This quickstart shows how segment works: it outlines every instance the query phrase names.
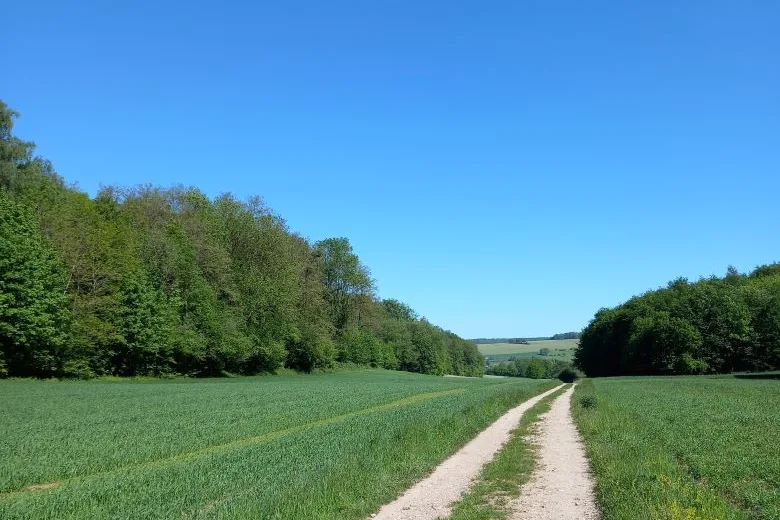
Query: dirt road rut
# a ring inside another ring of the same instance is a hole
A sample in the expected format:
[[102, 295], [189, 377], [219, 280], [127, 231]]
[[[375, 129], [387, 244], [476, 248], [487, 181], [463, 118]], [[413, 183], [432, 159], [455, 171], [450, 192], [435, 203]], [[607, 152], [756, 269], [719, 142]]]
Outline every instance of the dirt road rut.
[[506, 413], [467, 444], [459, 451], [441, 464], [427, 477], [416, 484], [394, 501], [382, 507], [372, 518], [379, 520], [432, 520], [449, 517], [451, 504], [459, 499], [462, 493], [468, 489], [483, 467], [508, 440], [511, 432], [517, 425], [522, 415], [536, 403], [560, 388], [558, 387], [533, 397]]
[[511, 503], [511, 520], [594, 520], [600, 518], [594, 498], [594, 487], [584, 449], [577, 430], [573, 422], [570, 411], [573, 387], [554, 401], [549, 412], [541, 417], [534, 440], [539, 447], [539, 458], [538, 465], [527, 484], [522, 487], [520, 497]]

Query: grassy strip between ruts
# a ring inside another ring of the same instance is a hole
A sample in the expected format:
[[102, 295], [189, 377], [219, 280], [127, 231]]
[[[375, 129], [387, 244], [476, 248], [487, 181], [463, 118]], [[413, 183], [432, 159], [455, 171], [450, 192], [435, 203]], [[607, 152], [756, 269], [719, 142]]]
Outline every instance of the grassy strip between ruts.
[[570, 387], [569, 385], [546, 397], [524, 413], [517, 427], [512, 433], [510, 439], [491, 462], [484, 467], [479, 479], [465, 495], [454, 505], [450, 520], [482, 520], [507, 518], [509, 501], [519, 495], [521, 486], [528, 481], [536, 464], [538, 448], [528, 440], [528, 436], [541, 415], [549, 410], [553, 401]]
[[780, 459], [776, 448], [780, 443], [780, 385], [769, 379], [743, 379], [732, 377], [691, 376], [687, 377], [641, 377], [586, 380], [577, 385], [571, 411], [583, 438], [596, 482], [596, 497], [605, 519], [700, 520], [780, 520]]

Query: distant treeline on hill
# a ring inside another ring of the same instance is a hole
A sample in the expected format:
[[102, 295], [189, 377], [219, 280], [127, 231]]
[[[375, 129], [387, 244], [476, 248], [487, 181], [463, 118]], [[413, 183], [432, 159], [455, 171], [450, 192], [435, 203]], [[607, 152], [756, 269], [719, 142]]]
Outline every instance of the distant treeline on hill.
[[33, 156], [33, 144], [19, 140], [11, 132], [15, 114], [0, 101], [0, 376], [74, 377], [184, 374], [206, 376], [230, 373], [253, 374], [285, 367], [307, 371], [341, 362], [434, 374], [482, 375], [484, 362], [475, 345], [418, 317], [410, 307], [394, 299], [379, 300], [368, 268], [362, 264], [346, 238], [329, 238], [313, 244], [293, 232], [256, 197], [242, 202], [228, 193], [211, 200], [195, 188], [102, 188], [94, 199], [64, 183], [47, 160]]
[[575, 358], [575, 364], [589, 376], [718, 373], [780, 369], [780, 263], [758, 267], [749, 274], [741, 274], [731, 267], [723, 278], [713, 277], [692, 282], [682, 278], [672, 281], [665, 287], [633, 298], [618, 307], [599, 310], [583, 332]]
[[581, 332], [568, 332], [564, 333], [555, 334], [549, 339], [554, 340], [578, 339], [579, 339], [581, 335]]
[[558, 340], [573, 339], [579, 339], [581, 332], [567, 332], [565, 333], [559, 333], [551, 336], [539, 337], [509, 338], [479, 338], [468, 340], [473, 343], [478, 344], [511, 343], [509, 344], [526, 344], [533, 341]]
[[526, 358], [520, 357], [494, 364], [487, 368], [486, 374], [493, 375], [511, 377], [523, 377], [535, 379], [546, 378], [553, 379], [559, 377], [562, 371], [566, 370], [570, 372], [572, 365], [569, 361], [544, 359], [536, 357]]

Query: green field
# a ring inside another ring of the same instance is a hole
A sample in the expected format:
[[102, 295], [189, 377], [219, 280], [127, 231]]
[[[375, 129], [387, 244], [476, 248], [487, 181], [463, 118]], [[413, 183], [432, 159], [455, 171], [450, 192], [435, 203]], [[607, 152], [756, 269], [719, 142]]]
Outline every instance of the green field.
[[573, 403], [573, 412], [584, 439], [596, 482], [597, 497], [606, 519], [668, 519], [672, 520], [727, 519], [780, 519], [780, 381], [767, 378], [693, 376], [689, 377], [615, 378], [587, 380], [577, 386]]
[[356, 518], [363, 518], [397, 495], [512, 406], [556, 384], [552, 381], [446, 378], [396, 372], [368, 370], [327, 375], [239, 378], [234, 379], [64, 382], [21, 380], [0, 380], [0, 518]]
[[[533, 341], [528, 344], [496, 343], [478, 345], [479, 351], [487, 358], [489, 362], [496, 362], [505, 361], [517, 357], [543, 357], [549, 359], [560, 359], [566, 361], [572, 361], [574, 351], [570, 349], [576, 348], [579, 340], [573, 339], [567, 340], [547, 340]], [[539, 352], [543, 348], [549, 348], [551, 353], [547, 356], [540, 356]]]

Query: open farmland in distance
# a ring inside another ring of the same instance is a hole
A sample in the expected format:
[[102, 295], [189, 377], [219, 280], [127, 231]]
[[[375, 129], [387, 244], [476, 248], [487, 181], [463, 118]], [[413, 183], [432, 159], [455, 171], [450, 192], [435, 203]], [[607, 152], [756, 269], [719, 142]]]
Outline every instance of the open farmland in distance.
[[[566, 361], [571, 361], [579, 340], [575, 339], [569, 339], [565, 340], [546, 340], [532, 341], [527, 344], [499, 343], [479, 344], [478, 349], [491, 363], [496, 362], [505, 361], [517, 357], [540, 357], [548, 359], [558, 359]], [[549, 354], [545, 356], [540, 355], [540, 350], [544, 348], [549, 349]]]
[[776, 375], [599, 378], [585, 381], [577, 385], [573, 405], [573, 413], [583, 437], [596, 481], [596, 494], [605, 519], [724, 519], [745, 519], [776, 520], [780, 517], [780, 382]]
[[402, 491], [506, 411], [531, 396], [556, 385], [553, 381], [449, 378], [386, 371], [370, 370], [324, 375], [193, 380], [105, 381], [0, 381], [0, 518], [37, 518], [363, 518]]

